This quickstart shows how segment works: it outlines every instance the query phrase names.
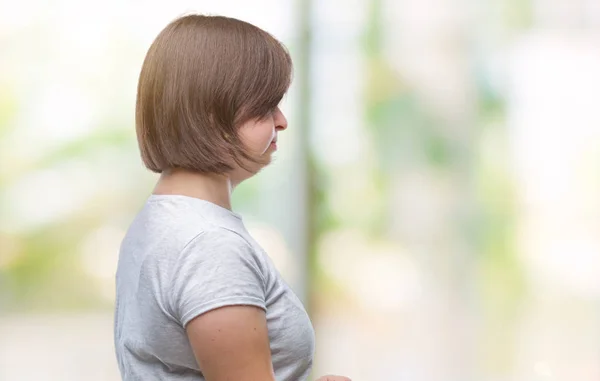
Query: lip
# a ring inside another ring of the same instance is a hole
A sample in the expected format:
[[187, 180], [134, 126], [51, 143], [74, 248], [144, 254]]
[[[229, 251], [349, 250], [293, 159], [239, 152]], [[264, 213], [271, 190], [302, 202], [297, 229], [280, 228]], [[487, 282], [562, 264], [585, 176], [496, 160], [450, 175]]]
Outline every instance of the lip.
[[270, 143], [270, 147], [274, 150], [277, 150], [277, 141], [275, 140]]

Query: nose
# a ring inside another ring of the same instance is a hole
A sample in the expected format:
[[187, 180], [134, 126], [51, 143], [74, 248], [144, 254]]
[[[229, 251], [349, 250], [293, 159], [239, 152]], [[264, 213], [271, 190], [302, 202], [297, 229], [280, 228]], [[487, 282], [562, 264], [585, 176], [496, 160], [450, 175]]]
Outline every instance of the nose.
[[285, 130], [288, 126], [288, 123], [286, 118], [282, 112], [279, 107], [277, 107], [274, 114], [274, 121], [276, 130], [281, 131]]

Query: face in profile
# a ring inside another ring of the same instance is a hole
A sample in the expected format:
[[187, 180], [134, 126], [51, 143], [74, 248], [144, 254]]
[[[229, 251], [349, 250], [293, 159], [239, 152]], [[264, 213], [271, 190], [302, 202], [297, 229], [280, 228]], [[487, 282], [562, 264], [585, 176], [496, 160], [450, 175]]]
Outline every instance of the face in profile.
[[273, 111], [269, 112], [265, 117], [251, 120], [241, 125], [238, 132], [240, 139], [251, 155], [259, 162], [267, 163], [263, 165], [250, 163], [247, 165], [252, 169], [254, 173], [258, 172], [263, 167], [270, 162], [273, 154], [277, 149], [277, 145], [278, 133], [286, 129], [288, 125], [286, 118], [278, 106]]

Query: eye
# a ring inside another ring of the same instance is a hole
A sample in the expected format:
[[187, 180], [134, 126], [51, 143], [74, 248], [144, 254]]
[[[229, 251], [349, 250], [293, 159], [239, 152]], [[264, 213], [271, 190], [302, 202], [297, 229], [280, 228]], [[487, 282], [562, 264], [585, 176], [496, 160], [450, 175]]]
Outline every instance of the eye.
[[276, 107], [270, 109], [259, 119], [262, 120], [266, 120], [272, 118], [275, 113], [277, 109], [277, 105]]
[[280, 110], [279, 105], [278, 105], [274, 107], [270, 110], [270, 114], [273, 115], [275, 114]]

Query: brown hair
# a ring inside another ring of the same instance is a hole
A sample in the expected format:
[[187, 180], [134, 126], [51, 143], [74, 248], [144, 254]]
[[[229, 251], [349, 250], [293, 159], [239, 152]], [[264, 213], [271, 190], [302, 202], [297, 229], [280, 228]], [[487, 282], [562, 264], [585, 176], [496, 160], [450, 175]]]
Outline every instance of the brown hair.
[[243, 168], [248, 161], [261, 164], [260, 160], [252, 156], [243, 145], [237, 133], [239, 125], [250, 120], [263, 118], [276, 108], [287, 91], [291, 82], [292, 64], [290, 56], [285, 47], [268, 33], [244, 21], [220, 16], [187, 15], [174, 20], [161, 31], [148, 50], [139, 78], [136, 103], [136, 131], [142, 159], [147, 168], [158, 173], [170, 168], [183, 168], [201, 172], [223, 173], [232, 169], [232, 159]]

